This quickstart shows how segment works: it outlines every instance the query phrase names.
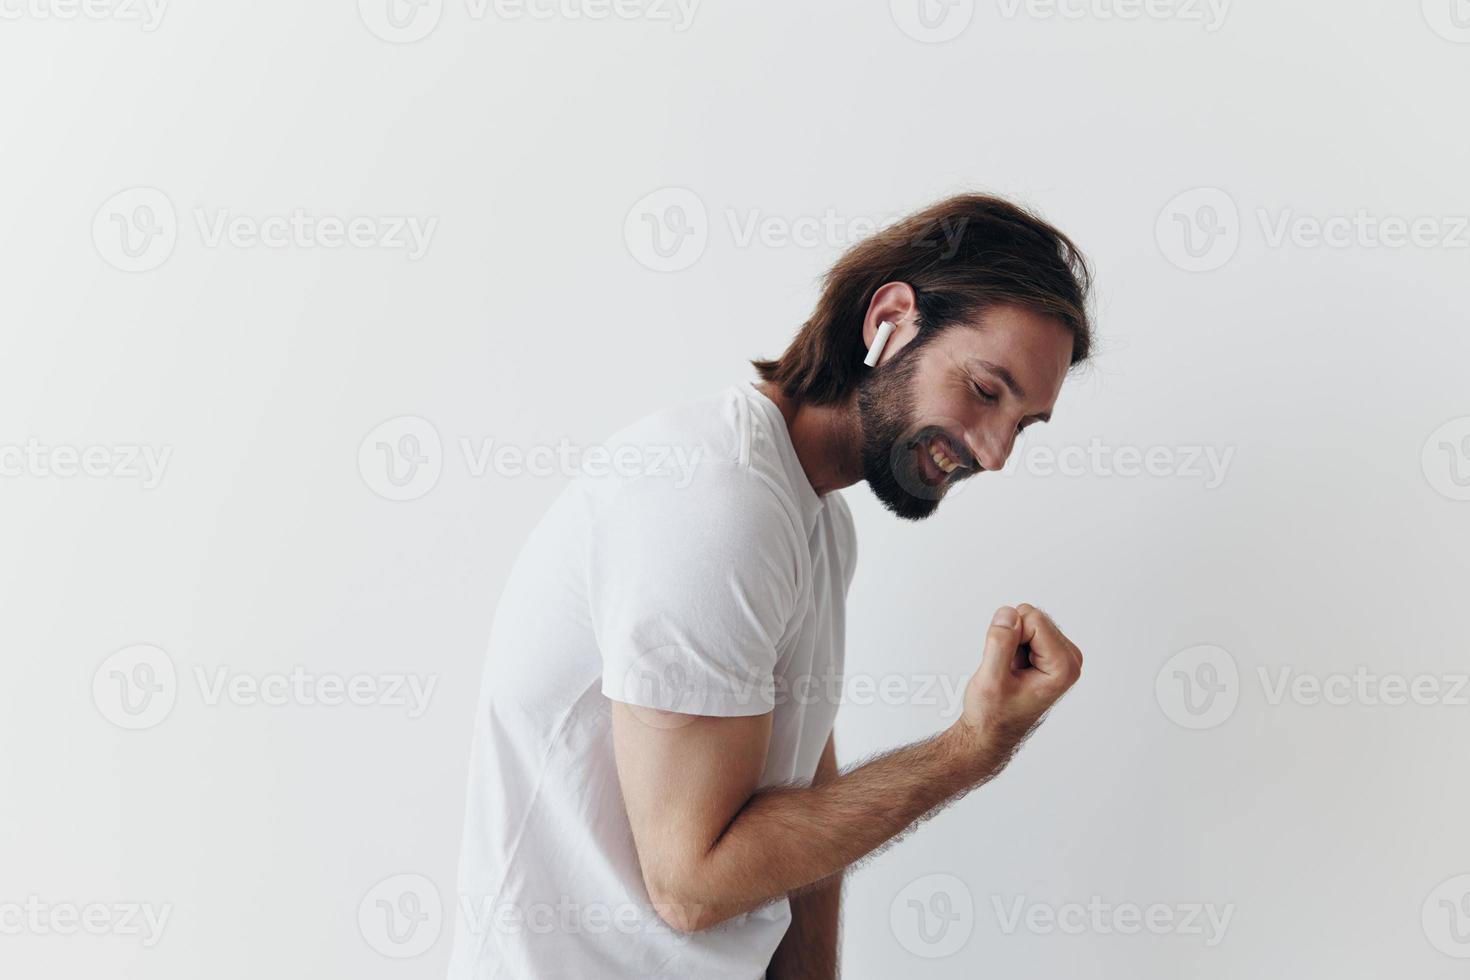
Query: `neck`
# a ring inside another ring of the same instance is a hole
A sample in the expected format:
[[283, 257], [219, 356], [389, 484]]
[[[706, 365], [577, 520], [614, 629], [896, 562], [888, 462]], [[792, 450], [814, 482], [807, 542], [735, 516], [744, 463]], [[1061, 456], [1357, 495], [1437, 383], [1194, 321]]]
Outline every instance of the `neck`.
[[768, 381], [755, 386], [780, 408], [797, 455], [809, 482], [819, 496], [850, 486], [862, 479], [861, 454], [861, 432], [854, 393], [845, 402], [829, 405], [810, 405], [794, 401]]

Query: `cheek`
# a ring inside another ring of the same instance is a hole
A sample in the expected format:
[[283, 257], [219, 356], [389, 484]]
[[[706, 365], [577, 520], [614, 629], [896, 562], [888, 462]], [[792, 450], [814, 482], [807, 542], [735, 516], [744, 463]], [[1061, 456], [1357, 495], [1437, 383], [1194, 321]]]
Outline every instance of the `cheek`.
[[967, 430], [982, 423], [987, 408], [974, 397], [955, 396], [929, 399], [917, 405], [917, 422], [922, 425], [934, 425], [957, 431]]

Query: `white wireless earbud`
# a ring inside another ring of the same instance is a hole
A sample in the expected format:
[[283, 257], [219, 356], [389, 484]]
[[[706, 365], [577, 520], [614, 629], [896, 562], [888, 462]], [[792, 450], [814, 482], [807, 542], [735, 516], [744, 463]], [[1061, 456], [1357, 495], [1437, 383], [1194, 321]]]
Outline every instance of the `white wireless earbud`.
[[882, 321], [877, 329], [874, 340], [863, 363], [869, 367], [876, 366], [886, 343], [895, 328], [893, 323], [888, 321]]

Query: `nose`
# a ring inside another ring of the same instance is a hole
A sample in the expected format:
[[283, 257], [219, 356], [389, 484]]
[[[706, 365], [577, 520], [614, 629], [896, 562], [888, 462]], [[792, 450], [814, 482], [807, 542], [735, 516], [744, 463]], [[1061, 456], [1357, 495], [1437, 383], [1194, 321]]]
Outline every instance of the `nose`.
[[969, 450], [981, 468], [991, 471], [999, 471], [1003, 468], [1013, 448], [1016, 436], [1015, 429], [1003, 432], [993, 428], [973, 429], [966, 432], [966, 443]]

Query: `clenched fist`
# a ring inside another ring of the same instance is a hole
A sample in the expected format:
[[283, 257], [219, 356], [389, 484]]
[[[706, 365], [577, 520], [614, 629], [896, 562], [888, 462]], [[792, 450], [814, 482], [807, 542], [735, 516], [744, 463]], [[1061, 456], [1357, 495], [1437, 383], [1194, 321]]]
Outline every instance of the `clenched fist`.
[[1056, 626], [1044, 612], [1026, 603], [1016, 608], [1005, 606], [998, 609], [986, 634], [982, 663], [966, 688], [962, 718], [956, 723], [981, 751], [989, 753], [999, 750], [1008, 757], [1051, 707], [1080, 677], [1083, 659], [1081, 652]]

